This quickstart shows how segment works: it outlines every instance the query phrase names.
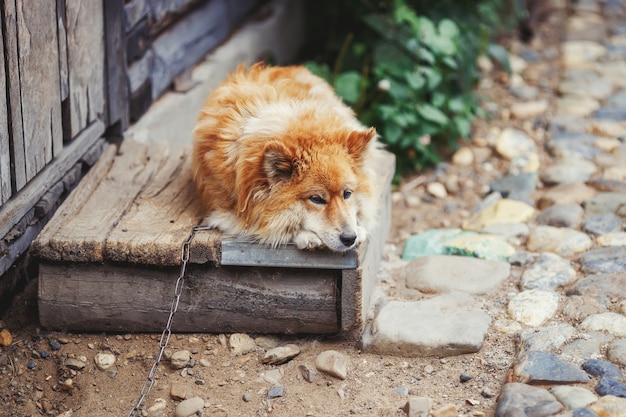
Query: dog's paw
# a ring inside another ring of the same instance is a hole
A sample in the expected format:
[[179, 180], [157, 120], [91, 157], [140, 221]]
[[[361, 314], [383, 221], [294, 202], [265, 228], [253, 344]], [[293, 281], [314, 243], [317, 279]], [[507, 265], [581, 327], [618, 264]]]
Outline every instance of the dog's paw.
[[322, 240], [315, 234], [311, 232], [306, 231], [302, 231], [293, 238], [294, 242], [298, 249], [304, 250], [308, 250], [317, 248], [323, 246]]

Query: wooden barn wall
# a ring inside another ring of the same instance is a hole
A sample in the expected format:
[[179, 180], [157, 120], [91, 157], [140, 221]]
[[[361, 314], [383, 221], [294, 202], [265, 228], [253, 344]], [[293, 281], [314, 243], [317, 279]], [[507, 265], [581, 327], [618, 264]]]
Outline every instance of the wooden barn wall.
[[150, 104], [171, 87], [174, 80], [226, 39], [233, 30], [265, 0], [4, 0], [0, 5], [0, 112], [0, 277], [28, 247], [32, 239], [50, 217], [58, 204], [74, 187], [103, 149], [102, 137], [121, 137], [124, 129], [145, 112]]

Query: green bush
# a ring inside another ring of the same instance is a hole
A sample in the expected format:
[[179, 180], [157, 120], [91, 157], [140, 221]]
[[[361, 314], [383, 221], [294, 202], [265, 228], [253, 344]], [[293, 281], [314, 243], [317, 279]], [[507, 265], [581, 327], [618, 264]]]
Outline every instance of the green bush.
[[[305, 63], [310, 69], [330, 82], [346, 103], [352, 106], [363, 123], [376, 127], [388, 149], [397, 155], [399, 175], [438, 162], [442, 148], [454, 149], [459, 139], [470, 136], [473, 119], [483, 116], [474, 90], [478, 77], [476, 62], [478, 55], [488, 53], [506, 64], [506, 51], [490, 42], [496, 31], [512, 27], [519, 6], [512, 7], [504, 0], [479, 0], [464, 2], [449, 0], [398, 0], [373, 4], [360, 0], [344, 0], [322, 8], [318, 2], [310, 2], [308, 27], [310, 31], [308, 54], [315, 57]], [[502, 19], [508, 8], [510, 19]]]

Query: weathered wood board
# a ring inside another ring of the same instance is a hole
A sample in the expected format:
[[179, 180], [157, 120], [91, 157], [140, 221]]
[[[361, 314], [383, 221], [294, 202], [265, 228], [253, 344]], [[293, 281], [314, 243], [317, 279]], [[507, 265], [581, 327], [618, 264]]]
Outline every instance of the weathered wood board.
[[[9, 130], [9, 118], [7, 102], [7, 93], [5, 61], [4, 58], [0, 62], [0, 205], [4, 204], [12, 195], [11, 182], [10, 157]], [[0, 27], [0, 56], [4, 57], [4, 43], [1, 24]]]
[[104, 118], [105, 104], [105, 57], [103, 0], [73, 0], [66, 2], [67, 42], [70, 112], [71, 134], [69, 136], [73, 137], [95, 120]]
[[[140, 144], [126, 139], [115, 157], [112, 150], [108, 150], [64, 203], [33, 244], [31, 252], [40, 258], [39, 299], [40, 320], [45, 327], [101, 331], [160, 331], [172, 298], [181, 260], [181, 245], [188, 237], [192, 227], [201, 223], [204, 214], [194, 195], [188, 151], [183, 149], [172, 155], [162, 146]], [[225, 237], [215, 230], [197, 231], [190, 247], [188, 274], [182, 299], [184, 307], [176, 331], [243, 331], [261, 333], [328, 333], [361, 331], [389, 226], [389, 189], [395, 158], [386, 152], [379, 163], [382, 201], [381, 219], [372, 239], [350, 253], [338, 254], [327, 251], [300, 251], [289, 245], [275, 249], [252, 242]]]

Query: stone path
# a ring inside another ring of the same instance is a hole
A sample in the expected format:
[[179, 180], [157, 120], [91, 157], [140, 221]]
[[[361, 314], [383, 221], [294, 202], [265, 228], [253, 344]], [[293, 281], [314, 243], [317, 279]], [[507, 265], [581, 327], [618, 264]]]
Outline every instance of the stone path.
[[[440, 178], [445, 181], [479, 165], [504, 167], [504, 175], [490, 183], [486, 195], [458, 228], [429, 229], [408, 237], [400, 259], [389, 260], [387, 267], [406, 287], [417, 291], [420, 296], [405, 300], [382, 296], [378, 303], [380, 310], [363, 336], [364, 351], [388, 354], [448, 356], [479, 351], [489, 329], [495, 329], [505, 337], [519, 338], [518, 351], [497, 403], [495, 417], [593, 416], [626, 417], [626, 387], [623, 372], [626, 362], [626, 58], [626, 3], [622, 0], [581, 0], [572, 4], [560, 52], [561, 68], [553, 100], [537, 99], [537, 87], [525, 82], [527, 64], [541, 58], [531, 51], [514, 55], [511, 93], [524, 98], [510, 107], [511, 116], [526, 128], [509, 127], [493, 131], [491, 140], [475, 141], [454, 154], [452, 167]], [[493, 297], [507, 280], [515, 284], [502, 303], [493, 303]], [[423, 197], [438, 198], [457, 192], [455, 183], [435, 195], [426, 185]], [[494, 149], [498, 160], [475, 161], [482, 148]], [[419, 416], [417, 403], [428, 399], [412, 400], [407, 405], [408, 416]], [[536, 122], [548, 113], [549, 128], [545, 135]], [[399, 191], [396, 200], [407, 198]]]

